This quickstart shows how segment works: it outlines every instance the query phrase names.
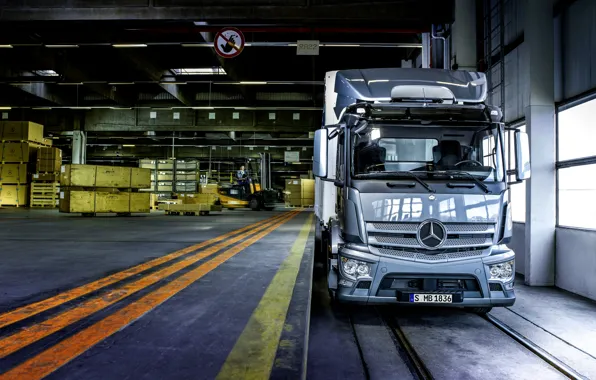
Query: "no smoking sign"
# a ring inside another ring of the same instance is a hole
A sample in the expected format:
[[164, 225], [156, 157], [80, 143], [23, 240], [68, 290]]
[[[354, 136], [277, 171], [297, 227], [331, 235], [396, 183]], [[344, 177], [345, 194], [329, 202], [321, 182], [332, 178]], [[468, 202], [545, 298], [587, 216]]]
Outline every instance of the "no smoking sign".
[[223, 29], [217, 33], [214, 39], [214, 47], [218, 55], [224, 58], [232, 58], [238, 56], [242, 51], [245, 45], [245, 40], [244, 36], [241, 31], [235, 28], [229, 27]]

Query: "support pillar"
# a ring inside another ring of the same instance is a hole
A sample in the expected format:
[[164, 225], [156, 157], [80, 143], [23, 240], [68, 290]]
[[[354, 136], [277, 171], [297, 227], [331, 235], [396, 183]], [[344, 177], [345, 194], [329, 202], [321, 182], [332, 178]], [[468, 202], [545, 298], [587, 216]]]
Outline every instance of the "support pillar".
[[556, 150], [554, 91], [554, 37], [553, 4], [552, 0], [528, 0], [524, 28], [524, 48], [526, 49], [528, 62], [523, 62], [529, 69], [529, 86], [530, 98], [525, 110], [526, 127], [529, 134], [532, 176], [526, 188], [525, 260], [525, 284], [533, 286], [551, 286], [555, 284], [555, 236], [556, 214], [556, 174], [555, 170]]
[[87, 137], [84, 131], [76, 130], [78, 131], [73, 131], [72, 142], [72, 164], [86, 164], [86, 147]]
[[421, 63], [421, 67], [424, 68], [429, 68], [430, 66], [430, 43], [431, 39], [430, 37], [430, 33], [422, 33], [422, 44]]
[[476, 0], [455, 0], [455, 21], [452, 27], [452, 32], [451, 37], [452, 39], [451, 50], [452, 69], [455, 65], [458, 70], [477, 71], [477, 57], [476, 48], [477, 44], [476, 17]]

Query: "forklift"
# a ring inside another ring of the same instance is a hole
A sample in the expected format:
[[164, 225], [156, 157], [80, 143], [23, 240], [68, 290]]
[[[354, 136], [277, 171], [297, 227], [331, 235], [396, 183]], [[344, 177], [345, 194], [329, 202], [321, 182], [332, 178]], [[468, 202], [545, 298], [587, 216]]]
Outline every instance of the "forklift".
[[260, 153], [260, 173], [253, 170], [253, 161], [249, 159], [246, 162], [247, 173], [244, 178], [236, 178], [236, 181], [227, 186], [223, 185], [219, 187], [218, 192], [220, 197], [219, 201], [223, 207], [230, 209], [245, 208], [249, 208], [255, 211], [263, 210], [270, 211], [277, 207], [284, 206], [283, 197], [281, 193], [272, 188], [271, 171], [271, 155], [268, 153]]

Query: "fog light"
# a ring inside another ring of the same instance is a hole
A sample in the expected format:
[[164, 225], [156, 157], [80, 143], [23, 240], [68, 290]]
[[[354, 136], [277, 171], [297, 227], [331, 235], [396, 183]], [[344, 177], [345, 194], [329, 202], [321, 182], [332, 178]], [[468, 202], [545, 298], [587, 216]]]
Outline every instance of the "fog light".
[[349, 281], [344, 279], [340, 279], [339, 281], [339, 285], [341, 286], [348, 287], [352, 287], [354, 283], [351, 281]]
[[513, 260], [502, 263], [494, 264], [489, 266], [489, 270], [490, 276], [489, 280], [498, 280], [505, 281], [510, 280], [513, 276], [514, 272], [513, 267], [514, 269], [514, 261]]
[[342, 264], [342, 268], [345, 275], [354, 279], [362, 277], [369, 276], [371, 272], [371, 268], [368, 263], [343, 257], [341, 259]]
[[503, 286], [505, 290], [513, 290], [514, 288], [514, 282], [509, 282], [511, 283], [505, 283]]

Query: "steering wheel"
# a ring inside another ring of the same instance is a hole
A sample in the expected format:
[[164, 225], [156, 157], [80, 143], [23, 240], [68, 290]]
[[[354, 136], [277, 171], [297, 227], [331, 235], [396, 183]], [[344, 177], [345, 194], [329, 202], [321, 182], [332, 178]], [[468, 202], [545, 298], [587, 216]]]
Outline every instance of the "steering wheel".
[[455, 164], [454, 166], [459, 166], [460, 164], [467, 163], [472, 163], [479, 166], [485, 166], [482, 163], [476, 160], [464, 160]]
[[365, 167], [365, 172], [369, 172], [372, 168], [381, 167], [379, 166], [383, 166], [386, 164], [384, 163], [379, 163], [381, 164], [376, 164], [370, 165]]

